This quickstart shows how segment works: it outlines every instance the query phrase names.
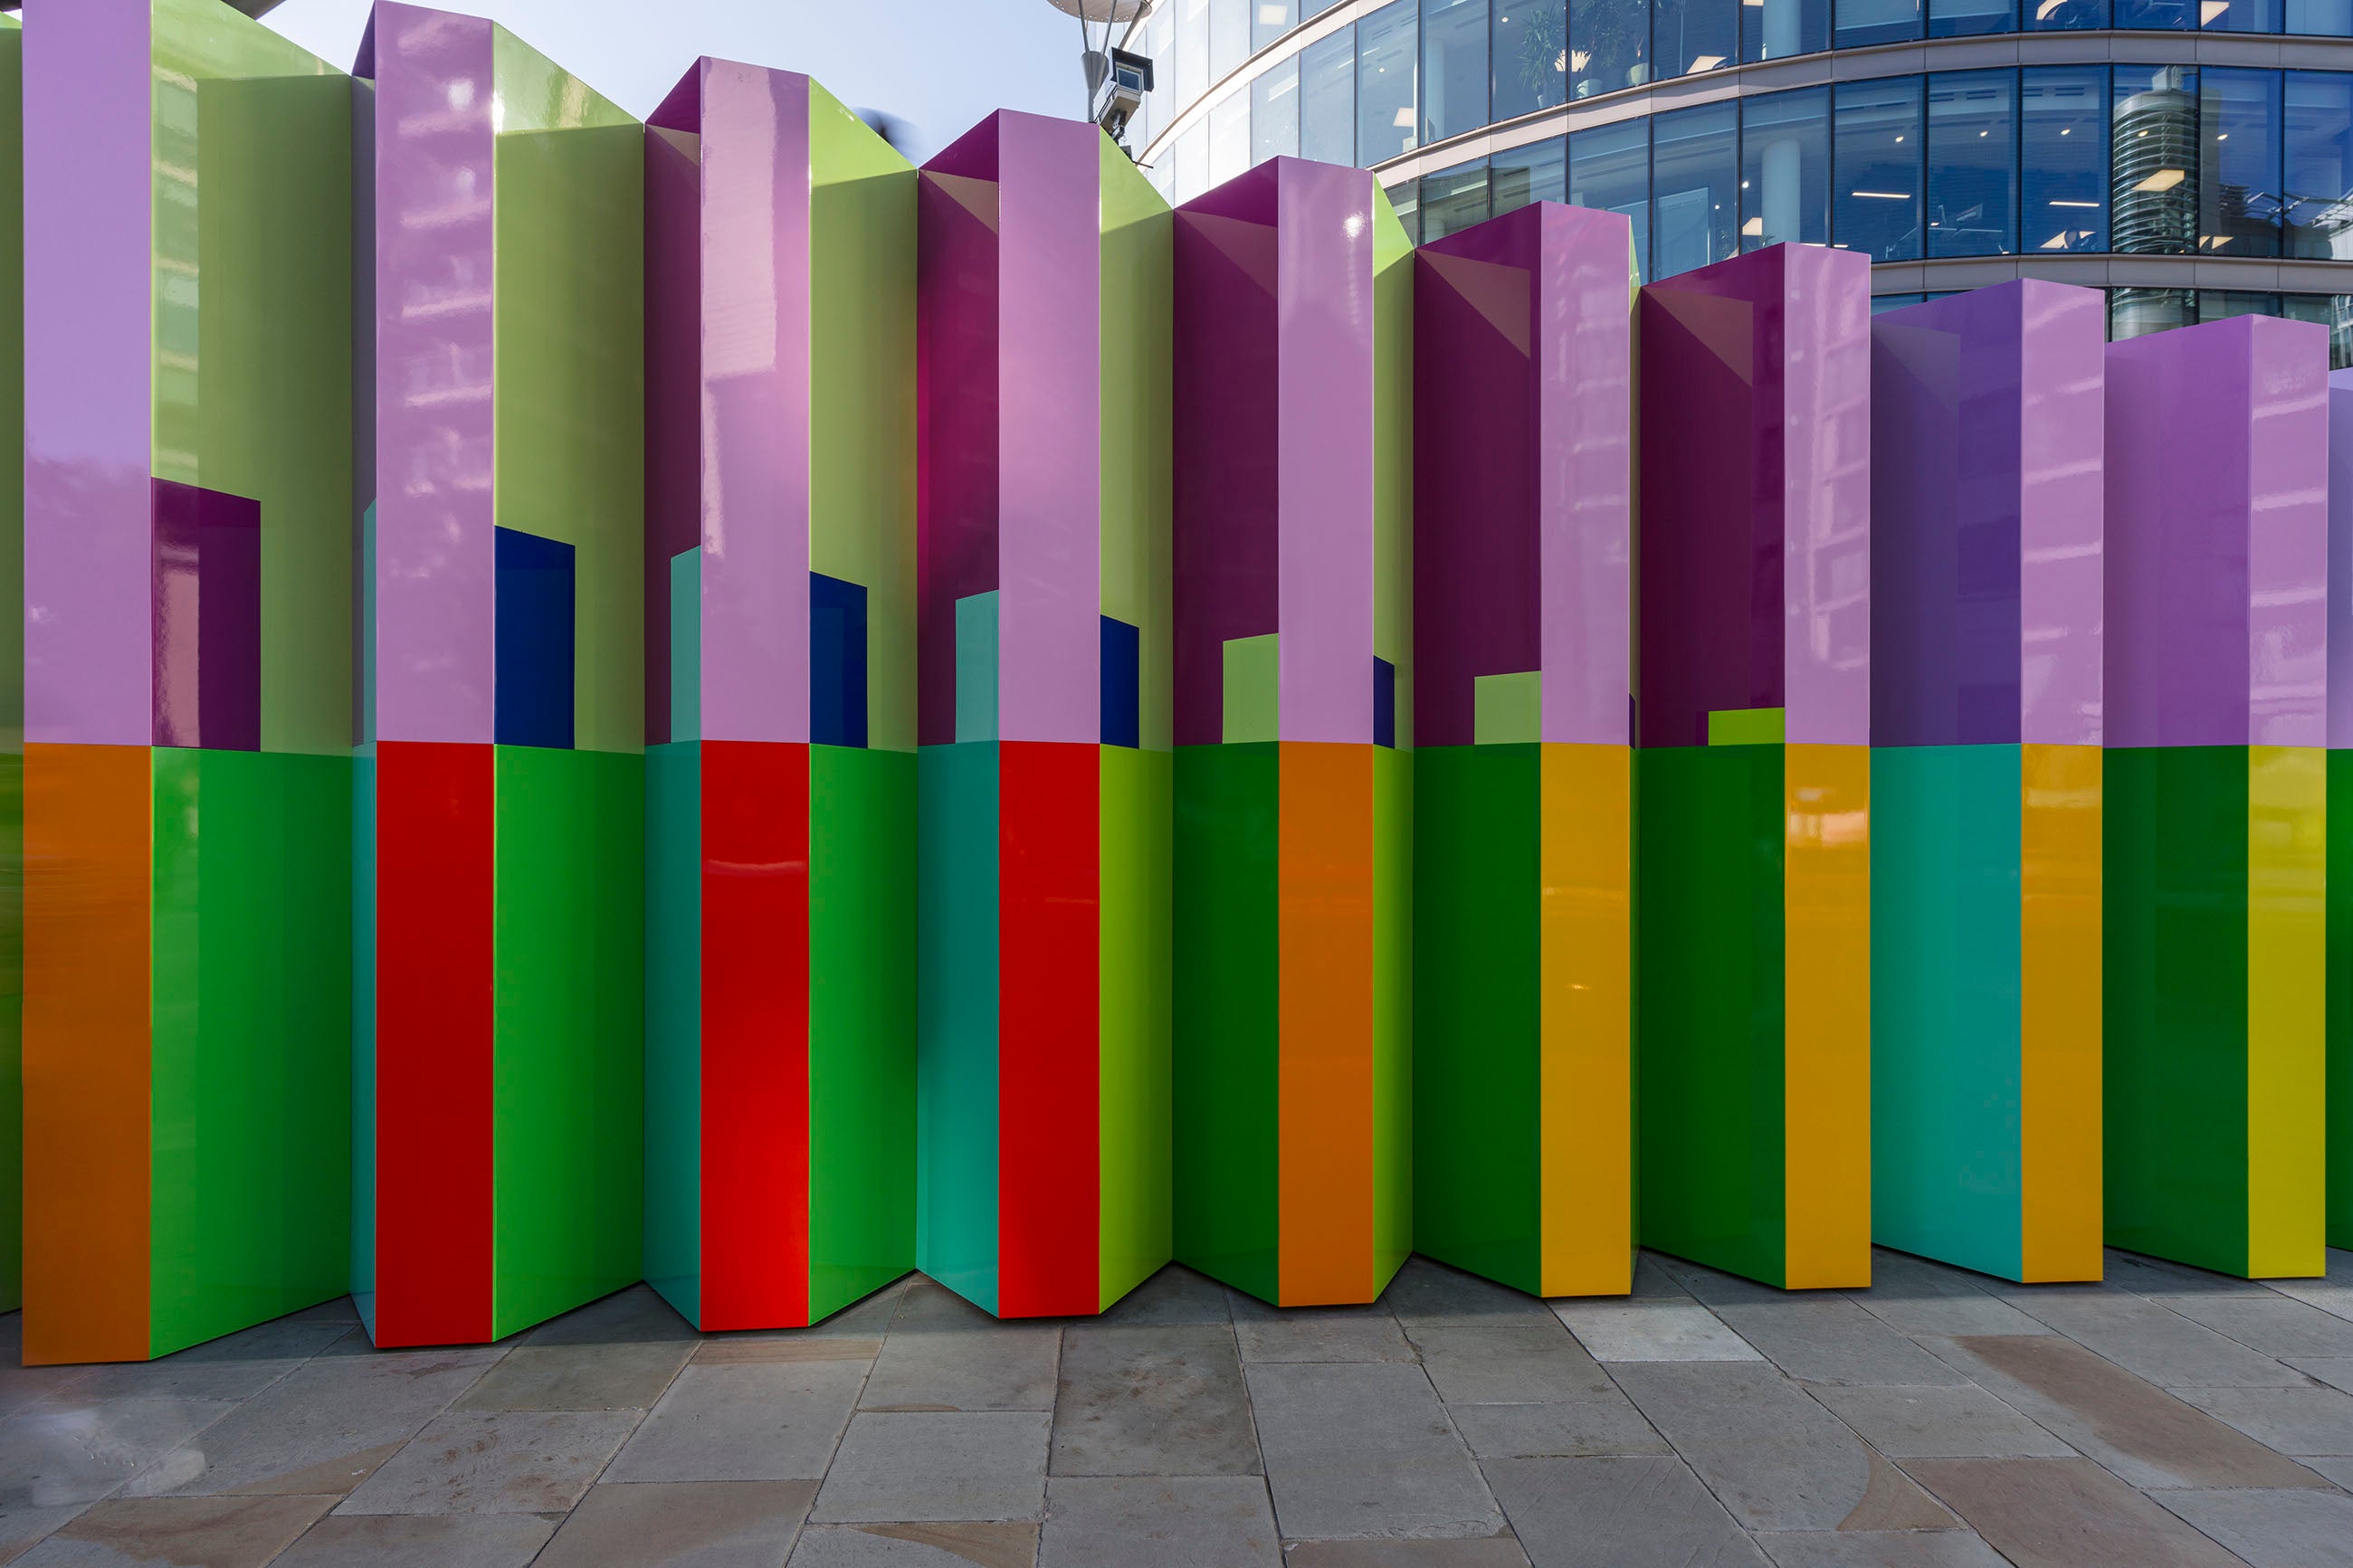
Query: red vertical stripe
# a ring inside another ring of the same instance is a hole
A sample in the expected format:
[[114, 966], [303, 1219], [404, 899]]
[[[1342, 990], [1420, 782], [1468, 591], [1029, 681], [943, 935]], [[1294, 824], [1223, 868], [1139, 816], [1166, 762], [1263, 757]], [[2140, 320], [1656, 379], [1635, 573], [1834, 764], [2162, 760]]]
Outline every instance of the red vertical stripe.
[[1005, 742], [1000, 744], [999, 835], [999, 1316], [1092, 1314], [1100, 1308], [1099, 1038], [1099, 748], [1092, 744]]
[[493, 752], [490, 745], [385, 742], [378, 746], [376, 877], [377, 1344], [396, 1345], [481, 1342], [492, 1337]]
[[710, 1331], [803, 1325], [808, 1321], [808, 747], [801, 743], [705, 741], [702, 747], [702, 1328]]

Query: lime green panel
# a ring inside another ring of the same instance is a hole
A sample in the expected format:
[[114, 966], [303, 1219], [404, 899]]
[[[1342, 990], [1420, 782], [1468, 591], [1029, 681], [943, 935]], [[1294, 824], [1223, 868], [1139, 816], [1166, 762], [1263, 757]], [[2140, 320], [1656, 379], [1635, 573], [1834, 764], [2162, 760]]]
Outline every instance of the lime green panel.
[[812, 1321], [850, 1302], [913, 1268], [915, 1256], [916, 826], [917, 758], [913, 752], [810, 745], [809, 1310]]
[[1541, 741], [1542, 697], [1542, 674], [1541, 670], [1474, 677], [1474, 743], [1482, 745], [1531, 743]]
[[638, 122], [572, 74], [542, 55], [502, 26], [493, 25], [494, 125], [501, 133], [551, 132], [583, 128], [636, 127]]
[[1174, 216], [1141, 171], [1106, 136], [1101, 140], [1102, 273], [1102, 613], [1140, 627], [1140, 742], [1145, 749], [1167, 751], [1173, 734], [1170, 574], [1173, 273]]
[[643, 144], [635, 121], [585, 129], [503, 134], [497, 139], [496, 518], [497, 524], [575, 546], [575, 744], [583, 751], [637, 752], [643, 742]]
[[1413, 1247], [1413, 1026], [1412, 908], [1415, 871], [1412, 843], [1415, 804], [1414, 754], [1386, 747], [1373, 748], [1373, 1147], [1375, 1286], [1383, 1289]]
[[352, 82], [271, 30], [211, 0], [156, 0], [153, 10], [153, 475], [259, 501], [262, 526], [262, 748], [343, 755], [351, 743], [352, 341]]
[[912, 752], [915, 744], [915, 223], [917, 176], [912, 167], [823, 88], [810, 83], [811, 208], [810, 222], [811, 569], [868, 588], [868, 740], [873, 748]]
[[1227, 744], [1272, 742], [1279, 738], [1280, 663], [1278, 632], [1228, 640], [1222, 646], [1222, 740]]
[[644, 755], [646, 839], [644, 935], [645, 1185], [643, 1261], [646, 1280], [690, 1322], [699, 1323], [702, 1223], [702, 931], [701, 743], [690, 741], [649, 746]]
[[158, 1356], [343, 1294], [348, 1288], [351, 1184], [351, 763], [348, 758], [154, 748], [153, 757], [151, 1352]]
[[493, 1202], [494, 1220], [493, 1335], [503, 1336], [642, 1278], [644, 763], [638, 755], [499, 745], [495, 750]]
[[1713, 745], [1740, 745], [1781, 744], [1785, 742], [1786, 727], [1785, 710], [1778, 708], [1712, 710], [1708, 719], [1708, 744]]
[[1101, 1192], [1100, 1304], [1106, 1307], [1167, 1262], [1173, 1252], [1171, 1168], [1171, 934], [1170, 915], [1172, 758], [1166, 752], [1103, 745], [1100, 847], [1100, 1146]]
[[1398, 747], [1409, 748], [1413, 742], [1412, 512], [1413, 501], [1413, 251], [1402, 225], [1377, 184], [1374, 222], [1376, 273], [1374, 283], [1375, 374], [1374, 488], [1375, 510], [1374, 656], [1389, 661], [1395, 668], [1395, 738]]

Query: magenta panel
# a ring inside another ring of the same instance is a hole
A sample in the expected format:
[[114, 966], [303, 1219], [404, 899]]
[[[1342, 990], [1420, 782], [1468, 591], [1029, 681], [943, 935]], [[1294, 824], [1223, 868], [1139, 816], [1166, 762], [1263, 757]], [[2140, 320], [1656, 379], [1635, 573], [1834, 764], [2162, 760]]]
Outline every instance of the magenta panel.
[[26, 314], [24, 346], [26, 740], [44, 743], [147, 744], [150, 740], [152, 244], [151, 34], [149, 0], [28, 0], [24, 19], [24, 178]]
[[2101, 532], [2105, 303], [2098, 291], [2025, 280], [1885, 312], [1872, 320], [1873, 648], [1871, 660], [1873, 743], [1885, 745], [2100, 743]]
[[261, 731], [261, 508], [258, 500], [175, 482], [157, 480], [153, 483], [153, 743], [160, 746], [259, 751]]
[[692, 66], [647, 126], [645, 136], [646, 479], [644, 703], [646, 744], [670, 742], [670, 560], [702, 542], [702, 183], [700, 140], [703, 81], [710, 61]]
[[1870, 726], [1871, 541], [1869, 261], [1853, 252], [1785, 244], [1646, 286], [1641, 306], [1641, 521], [1640, 743], [1651, 746], [1704, 744], [1710, 711], [1781, 707], [1789, 743], [1867, 744]]
[[2111, 344], [2106, 351], [2105, 658], [2106, 743], [2112, 746], [2327, 744], [2328, 377], [2327, 330], [2318, 324], [2247, 316]]
[[1542, 670], [1544, 741], [1625, 745], [1629, 741], [1630, 547], [1629, 225], [1625, 216], [1543, 203], [1422, 247], [1416, 260], [1416, 735], [1419, 744], [1472, 744], [1476, 677]]
[[491, 743], [494, 738], [493, 279], [493, 44], [490, 22], [382, 0], [375, 9], [377, 436], [376, 624], [377, 735], [381, 740]]

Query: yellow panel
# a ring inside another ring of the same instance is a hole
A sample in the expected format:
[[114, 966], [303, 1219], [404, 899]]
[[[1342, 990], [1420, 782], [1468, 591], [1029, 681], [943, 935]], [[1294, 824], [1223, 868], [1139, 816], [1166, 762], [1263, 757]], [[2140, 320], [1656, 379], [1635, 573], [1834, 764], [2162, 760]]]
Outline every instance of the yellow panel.
[[2324, 1274], [2326, 757], [2317, 747], [2249, 747], [2248, 962], [2248, 1273], [2253, 1277], [2316, 1276]]
[[2102, 971], [2102, 752], [2095, 746], [2028, 744], [2021, 747], [2021, 1278], [2027, 1281], [2097, 1280], [2103, 1271]]
[[1865, 1287], [1870, 1283], [1869, 975], [1870, 928], [1869, 749], [1862, 746], [1792, 744], [1785, 751], [1785, 1097], [1786, 1283], [1789, 1288]]

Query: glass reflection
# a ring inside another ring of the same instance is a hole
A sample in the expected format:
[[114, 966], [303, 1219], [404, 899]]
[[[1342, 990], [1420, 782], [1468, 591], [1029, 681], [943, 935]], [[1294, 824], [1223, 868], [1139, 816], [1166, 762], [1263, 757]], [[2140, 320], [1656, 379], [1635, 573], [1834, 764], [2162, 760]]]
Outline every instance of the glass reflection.
[[1250, 47], [1254, 51], [1272, 43], [1300, 20], [1300, 8], [1294, 0], [1250, 0], [1251, 15]]
[[2196, 322], [2195, 296], [2190, 290], [2121, 288], [2109, 291], [2109, 338], [2118, 342]]
[[2283, 29], [2291, 34], [2316, 35], [2339, 37], [2353, 35], [2353, 0], [2284, 0]]
[[2289, 294], [2283, 297], [2281, 314], [2289, 319], [2313, 321], [2327, 327], [2330, 331], [2332, 371], [2353, 367], [2353, 295], [2315, 295]]
[[1238, 91], [1211, 108], [1208, 117], [1208, 183], [1213, 187], [1241, 174], [1250, 166], [1250, 96]]
[[1278, 156], [1297, 156], [1300, 152], [1300, 58], [1295, 55], [1259, 75], [1251, 84], [1251, 166]]
[[1344, 164], [1356, 163], [1356, 118], [1355, 108], [1356, 47], [1354, 28], [1345, 26], [1302, 50], [1299, 56], [1301, 79], [1299, 155], [1310, 160]]
[[2021, 0], [2021, 27], [2029, 31], [2104, 28], [2109, 26], [2109, 0]]
[[1830, 47], [1829, 0], [1744, 0], [1739, 8], [1743, 60], [1754, 62], [1819, 51]]
[[1568, 93], [1569, 58], [1567, 0], [1496, 0], [1492, 48], [1493, 117], [1499, 121], [1564, 104]]
[[2022, 250], [2100, 252], [2107, 248], [2107, 204], [2110, 167], [2107, 142], [2108, 70], [2103, 66], [2029, 67], [2021, 72]]
[[1485, 221], [1489, 215], [1489, 180], [1487, 164], [1483, 161], [1461, 165], [1423, 176], [1419, 189], [1422, 242], [1435, 240]]
[[2201, 71], [2199, 89], [2201, 152], [2198, 196], [2200, 251], [2207, 254], [2275, 256], [2279, 253], [2280, 191], [2280, 72], [2207, 68]]
[[1580, 99], [1640, 84], [1649, 80], [1648, 56], [1651, 23], [1647, 0], [1579, 0], [1568, 17], [1571, 96]]
[[1703, 73], [1729, 66], [1737, 58], [1736, 0], [1654, 0], [1652, 11], [1653, 55], [1661, 79]]
[[1652, 122], [1651, 258], [1658, 278], [1669, 277], [1726, 258], [1736, 252], [1738, 172], [1736, 107], [1729, 102], [1699, 106], [1655, 116]]
[[2195, 26], [2197, 15], [2202, 6], [2224, 5], [2227, 0], [2114, 0], [2113, 12], [2115, 27], [2167, 30], [2192, 30]]
[[1356, 89], [1357, 110], [1357, 163], [1367, 167], [1410, 151], [1417, 145], [1419, 123], [1416, 98], [1417, 0], [1396, 0], [1359, 22], [1357, 30]]
[[2199, 120], [2197, 69], [2185, 67], [2119, 67], [2116, 68], [2111, 126], [2112, 250], [2130, 254], [2189, 254], [2197, 247]]
[[1177, 205], [1189, 201], [1209, 189], [1209, 161], [1207, 125], [1198, 121], [1177, 137], [1171, 151], [1171, 198]]
[[1492, 211], [1498, 216], [1538, 201], [1566, 202], [1567, 198], [1567, 139], [1556, 136], [1549, 140], [1494, 153], [1490, 160], [1490, 185]]
[[1210, 85], [1209, 62], [1209, 0], [1164, 0], [1166, 7], [1173, 7], [1175, 33], [1172, 67], [1167, 75], [1172, 116], [1195, 102]]
[[1933, 73], [1928, 81], [1928, 165], [1927, 237], [1930, 257], [1960, 257], [2010, 254], [2017, 251], [2017, 78], [2011, 70]]
[[1242, 64], [1250, 53], [1250, 7], [1255, 0], [1211, 0], [1209, 33], [1210, 82], [1217, 82]]
[[1637, 119], [1577, 132], [1568, 138], [1568, 202], [1574, 205], [1624, 214], [1631, 220], [1638, 273], [1643, 281], [1651, 280], [1649, 217], [1650, 168], [1649, 126]]
[[1833, 135], [1836, 174], [1833, 196], [1833, 240], [1838, 247], [1862, 251], [1876, 261], [1915, 259], [1921, 255], [1923, 81], [1918, 78], [1840, 84], [1835, 90]]
[[1912, 40], [1923, 37], [1924, 17], [1920, 0], [1835, 0], [1835, 47], [1842, 48]]
[[1421, 239], [1417, 182], [1409, 179], [1396, 186], [1384, 189], [1410, 241], [1419, 244]]
[[1830, 240], [1830, 89], [1817, 88], [1743, 100], [1740, 247], [1745, 252], [1788, 241], [1825, 244]]
[[1476, 130], [1488, 123], [1488, 0], [1421, 0], [1421, 140], [1426, 143]]
[[2209, 32], [2278, 32], [2281, 27], [2281, 0], [2200, 0], [2198, 26]]
[[2283, 217], [2285, 255], [2353, 260], [2353, 73], [2287, 72], [2284, 82], [2284, 145]]
[[2017, 0], [1930, 0], [1926, 32], [1930, 37], [1940, 37], [2001, 33], [2014, 30], [2017, 24]]

